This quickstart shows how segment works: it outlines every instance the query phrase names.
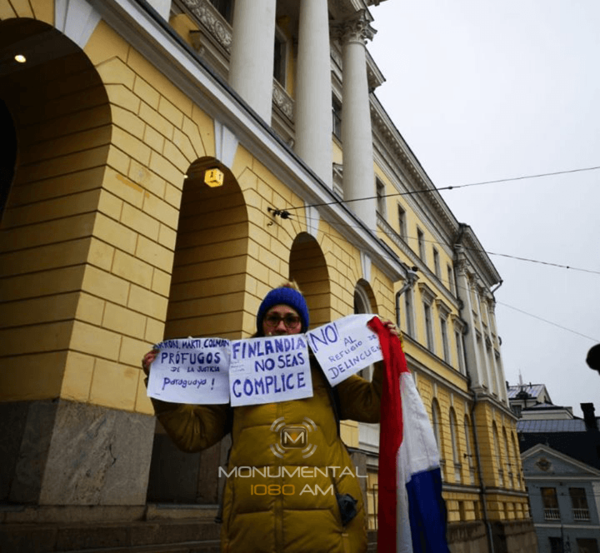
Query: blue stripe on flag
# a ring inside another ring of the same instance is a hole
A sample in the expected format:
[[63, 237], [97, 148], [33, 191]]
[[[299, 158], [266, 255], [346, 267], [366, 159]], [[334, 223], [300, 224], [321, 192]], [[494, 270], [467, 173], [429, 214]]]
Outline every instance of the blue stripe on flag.
[[446, 538], [446, 510], [445, 503], [442, 497], [442, 485], [440, 468], [436, 468], [411, 475], [410, 479], [406, 485], [409, 507], [409, 514], [411, 530], [413, 553], [449, 553]]

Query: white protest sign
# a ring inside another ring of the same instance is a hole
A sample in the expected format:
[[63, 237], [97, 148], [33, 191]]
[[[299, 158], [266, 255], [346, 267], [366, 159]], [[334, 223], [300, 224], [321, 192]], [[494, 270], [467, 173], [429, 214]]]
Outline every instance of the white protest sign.
[[307, 343], [304, 335], [285, 335], [277, 336], [231, 341], [230, 388], [231, 406], [251, 405], [300, 399], [312, 396], [313, 392]]
[[306, 337], [310, 347], [318, 360], [330, 384], [334, 386], [373, 363], [383, 359], [379, 340], [376, 334], [367, 327], [367, 322], [375, 316], [371, 314], [361, 314], [348, 316], [331, 323], [324, 325], [306, 333]]
[[229, 404], [229, 386], [228, 373], [230, 354], [230, 340], [218, 338], [190, 338], [186, 339], [167, 340], [158, 345], [159, 352], [151, 366], [150, 376], [148, 382], [148, 396], [173, 403], [206, 404]]

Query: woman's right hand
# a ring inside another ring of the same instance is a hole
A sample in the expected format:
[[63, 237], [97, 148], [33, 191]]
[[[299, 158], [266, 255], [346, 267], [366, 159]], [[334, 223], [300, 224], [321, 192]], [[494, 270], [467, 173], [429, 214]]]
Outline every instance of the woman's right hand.
[[156, 349], [156, 348], [145, 354], [142, 360], [142, 368], [145, 374], [149, 377], [150, 368], [151, 364], [155, 359], [159, 351], [160, 350]]

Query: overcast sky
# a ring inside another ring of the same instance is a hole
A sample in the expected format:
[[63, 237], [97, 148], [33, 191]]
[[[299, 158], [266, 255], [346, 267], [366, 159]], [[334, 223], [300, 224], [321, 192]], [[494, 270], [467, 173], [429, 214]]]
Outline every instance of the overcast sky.
[[[368, 48], [387, 80], [375, 93], [436, 186], [457, 185], [600, 166], [600, 4], [599, 0], [388, 0], [371, 9], [377, 34]], [[520, 371], [524, 382], [545, 383], [554, 404], [573, 406], [575, 415], [581, 416], [580, 403], [593, 402], [600, 417], [600, 376], [585, 365], [586, 352], [600, 340], [600, 169], [465, 188], [441, 193], [458, 220], [471, 226], [487, 251], [593, 271], [585, 272], [489, 255], [505, 282], [496, 293], [498, 326], [507, 381], [517, 385]]]

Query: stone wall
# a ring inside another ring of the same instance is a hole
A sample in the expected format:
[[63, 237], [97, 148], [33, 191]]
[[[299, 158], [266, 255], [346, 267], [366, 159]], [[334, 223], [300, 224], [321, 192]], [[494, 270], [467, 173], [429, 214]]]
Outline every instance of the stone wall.
[[532, 553], [538, 551], [537, 538], [533, 524], [531, 520], [523, 521], [499, 522], [492, 523], [492, 530], [494, 541], [494, 553]]
[[145, 505], [155, 420], [152, 416], [61, 400], [48, 400], [31, 402], [12, 402], [0, 404], [0, 419], [14, 423], [0, 426], [0, 456], [4, 459], [0, 481], [1, 501], [21, 504], [60, 505]]
[[481, 521], [454, 523], [449, 524], [447, 536], [450, 549], [452, 553], [489, 553], [488, 540], [486, 534], [485, 524]]

